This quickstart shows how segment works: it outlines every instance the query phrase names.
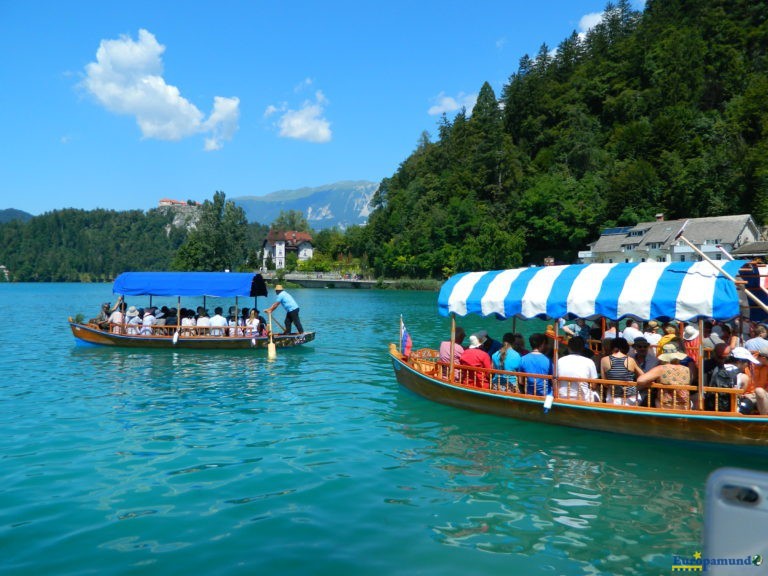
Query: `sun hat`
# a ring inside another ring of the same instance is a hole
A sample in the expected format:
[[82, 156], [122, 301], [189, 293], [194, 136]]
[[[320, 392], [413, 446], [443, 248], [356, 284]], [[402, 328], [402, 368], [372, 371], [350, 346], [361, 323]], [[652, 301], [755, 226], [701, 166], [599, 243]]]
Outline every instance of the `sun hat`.
[[658, 322], [654, 320], [649, 320], [651, 321], [647, 322], [647, 327], [650, 328], [658, 328]]
[[746, 348], [742, 347], [734, 347], [731, 353], [732, 357], [737, 360], [747, 361], [754, 364], [759, 364], [759, 362]]
[[699, 331], [692, 325], [689, 325], [684, 328], [683, 338], [688, 341], [696, 339], [699, 335]]
[[673, 360], [681, 360], [686, 358], [686, 354], [678, 350], [677, 346], [674, 344], [665, 344], [662, 349], [663, 353], [658, 356], [658, 360], [662, 362], [670, 362]]
[[126, 317], [134, 317], [138, 316], [138, 311], [136, 307], [134, 306], [130, 306], [126, 314]]
[[477, 335], [473, 334], [469, 337], [469, 348], [478, 348], [480, 347], [480, 343], [478, 338]]
[[275, 291], [277, 292], [285, 290], [281, 284], [277, 284], [275, 287]]

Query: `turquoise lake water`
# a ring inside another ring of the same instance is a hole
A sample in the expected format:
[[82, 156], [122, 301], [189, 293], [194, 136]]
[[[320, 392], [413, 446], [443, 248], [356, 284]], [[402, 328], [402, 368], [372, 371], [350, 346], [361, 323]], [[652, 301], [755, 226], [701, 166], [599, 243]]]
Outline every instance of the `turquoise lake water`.
[[[723, 465], [768, 470], [763, 458], [718, 450], [516, 421], [454, 409], [427, 401], [399, 388], [387, 356], [387, 343], [396, 341], [401, 313], [417, 347], [434, 346], [448, 333], [449, 321], [436, 315], [436, 293], [292, 289], [300, 305], [304, 327], [318, 331], [317, 340], [301, 350], [278, 350], [278, 360], [268, 362], [265, 351], [142, 351], [76, 347], [65, 318], [72, 314], [96, 315], [100, 302], [113, 299], [110, 285], [44, 284], [0, 284], [0, 346], [4, 354], [0, 384], [0, 544], [1, 574], [313, 574], [335, 576], [350, 574], [456, 575], [481, 574], [670, 574], [673, 556], [692, 556], [700, 547], [705, 477]], [[499, 339], [511, 324], [465, 318], [461, 323], [470, 332], [484, 327]], [[135, 297], [128, 304], [145, 305], [147, 301]]]

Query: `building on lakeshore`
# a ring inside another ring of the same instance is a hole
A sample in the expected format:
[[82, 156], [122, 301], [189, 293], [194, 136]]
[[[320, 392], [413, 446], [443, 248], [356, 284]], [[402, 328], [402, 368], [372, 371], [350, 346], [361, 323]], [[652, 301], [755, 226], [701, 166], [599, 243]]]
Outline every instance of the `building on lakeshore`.
[[[655, 221], [639, 223], [633, 226], [609, 228], [602, 231], [600, 237], [589, 245], [589, 249], [578, 253], [578, 260], [582, 263], [613, 263], [654, 261], [663, 262], [674, 262], [697, 261], [702, 259], [691, 247], [675, 237], [685, 223], [685, 219], [665, 221], [663, 214], [658, 214]], [[683, 235], [702, 252], [714, 260], [726, 259], [724, 252], [732, 253], [741, 246], [761, 240], [760, 231], [750, 214], [688, 219]]]
[[289, 253], [296, 253], [298, 261], [304, 261], [312, 259], [313, 253], [312, 237], [307, 232], [289, 231], [278, 231], [270, 230], [266, 238], [263, 243], [262, 256], [262, 265], [263, 269], [267, 269], [267, 263], [269, 259], [273, 262], [275, 269], [281, 269], [285, 268], [286, 262], [286, 258]]

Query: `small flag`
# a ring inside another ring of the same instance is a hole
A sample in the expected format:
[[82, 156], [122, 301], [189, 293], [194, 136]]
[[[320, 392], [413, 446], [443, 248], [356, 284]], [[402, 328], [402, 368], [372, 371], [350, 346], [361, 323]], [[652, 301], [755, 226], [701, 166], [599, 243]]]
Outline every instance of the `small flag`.
[[410, 335], [407, 330], [401, 316], [400, 321], [400, 346], [401, 352], [405, 357], [409, 357], [412, 349], [412, 341]]

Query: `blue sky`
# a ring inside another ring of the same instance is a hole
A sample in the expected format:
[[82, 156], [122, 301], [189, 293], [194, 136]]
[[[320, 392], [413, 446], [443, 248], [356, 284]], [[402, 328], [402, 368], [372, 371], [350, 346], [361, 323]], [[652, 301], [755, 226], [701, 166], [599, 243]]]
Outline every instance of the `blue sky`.
[[60, 208], [150, 209], [162, 198], [204, 201], [220, 190], [233, 197], [322, 185], [342, 180], [380, 180], [391, 175], [414, 149], [423, 130], [435, 136], [442, 111], [453, 117], [461, 104], [470, 109], [483, 82], [488, 81], [498, 95], [524, 53], [535, 55], [543, 42], [553, 49], [574, 30], [583, 32], [596, 23], [606, 3], [602, 0], [434, 2], [430, 1], [245, 1], [127, 2], [0, 0], [0, 120], [6, 136], [0, 160], [0, 208], [15, 208], [37, 214]]

